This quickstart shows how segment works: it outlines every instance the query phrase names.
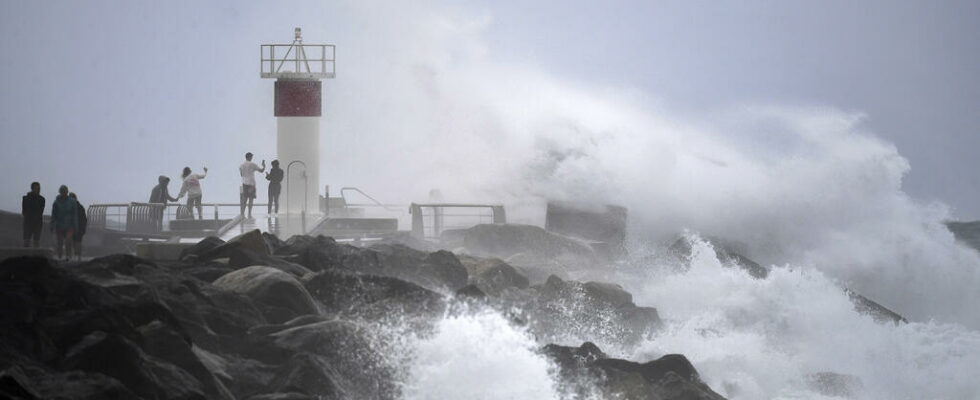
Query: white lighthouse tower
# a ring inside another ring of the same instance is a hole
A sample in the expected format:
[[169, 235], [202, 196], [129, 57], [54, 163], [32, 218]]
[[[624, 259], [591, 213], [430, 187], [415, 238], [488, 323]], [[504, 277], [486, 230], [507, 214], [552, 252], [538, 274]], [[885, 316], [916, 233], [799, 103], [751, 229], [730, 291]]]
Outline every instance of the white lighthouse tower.
[[316, 214], [320, 212], [319, 201], [319, 170], [320, 166], [319, 133], [321, 110], [321, 79], [335, 78], [335, 46], [324, 44], [303, 44], [301, 30], [297, 26], [292, 44], [261, 44], [261, 78], [275, 78], [275, 98], [274, 114], [277, 118], [277, 157], [285, 174], [280, 201], [287, 214]]

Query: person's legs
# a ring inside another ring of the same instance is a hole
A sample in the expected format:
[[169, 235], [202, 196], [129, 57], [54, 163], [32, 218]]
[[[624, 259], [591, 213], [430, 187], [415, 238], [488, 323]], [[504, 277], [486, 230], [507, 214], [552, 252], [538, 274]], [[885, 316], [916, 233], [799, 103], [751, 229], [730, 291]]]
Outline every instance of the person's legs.
[[56, 253], [58, 260], [62, 259], [63, 252], [65, 239], [65, 231], [60, 230], [56, 230], [55, 235], [56, 233]]
[[245, 185], [243, 191], [245, 195], [245, 201], [247, 202], [248, 212], [248, 217], [251, 218], [252, 216], [252, 210], [254, 202], [254, 198], [256, 197], [256, 193], [255, 186], [249, 185]]
[[23, 225], [23, 239], [24, 247], [26, 248], [30, 247], [31, 238], [33, 237], [33, 225], [28, 223], [25, 221]]
[[240, 215], [244, 215], [245, 211], [246, 195], [247, 188], [246, 184], [241, 186], [240, 197]]
[[275, 205], [275, 213], [278, 214], [279, 212], [279, 201], [280, 191], [276, 190], [274, 194], [271, 198], [274, 201]]
[[268, 196], [267, 213], [271, 215], [272, 213], [274, 200], [273, 199], [273, 186], [269, 184], [268, 191]]
[[203, 220], [203, 211], [202, 200], [202, 196], [199, 196], [194, 199], [196, 207], [198, 211], [198, 215], [200, 220]]
[[76, 235], [73, 239], [73, 246], [74, 252], [78, 261], [81, 261], [82, 253], [82, 236], [80, 235]]
[[66, 261], [70, 260], [73, 253], [73, 234], [71, 230], [67, 230], [64, 240], [65, 250], [65, 259]]
[[40, 239], [42, 231], [43, 222], [33, 226], [32, 235], [32, 244], [34, 248], [40, 248]]

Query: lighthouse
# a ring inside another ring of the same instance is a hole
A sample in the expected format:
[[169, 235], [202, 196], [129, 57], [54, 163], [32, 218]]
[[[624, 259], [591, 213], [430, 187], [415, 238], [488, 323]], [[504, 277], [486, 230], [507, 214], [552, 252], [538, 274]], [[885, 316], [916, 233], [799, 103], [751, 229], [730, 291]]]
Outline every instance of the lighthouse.
[[276, 79], [274, 91], [274, 115], [277, 119], [277, 157], [285, 173], [280, 201], [287, 214], [320, 214], [319, 198], [320, 140], [321, 99], [322, 95], [321, 80], [335, 78], [335, 46], [326, 44], [308, 44], [303, 42], [301, 29], [297, 27], [294, 32], [294, 39], [291, 44], [261, 44], [261, 78]]

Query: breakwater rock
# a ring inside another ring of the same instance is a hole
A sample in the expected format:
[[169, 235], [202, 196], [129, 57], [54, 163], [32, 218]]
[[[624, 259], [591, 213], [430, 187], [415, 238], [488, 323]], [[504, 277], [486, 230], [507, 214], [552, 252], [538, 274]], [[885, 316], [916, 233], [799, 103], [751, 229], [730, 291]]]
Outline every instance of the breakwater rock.
[[546, 345], [559, 330], [599, 341], [631, 341], [658, 328], [656, 309], [633, 304], [631, 295], [612, 283], [567, 281], [554, 277], [532, 286], [520, 270], [498, 260], [459, 257], [448, 251], [425, 252], [394, 244], [363, 248], [342, 244], [325, 237], [296, 236], [285, 241], [255, 232], [231, 242], [210, 238], [187, 250], [180, 261], [155, 263], [129, 255], [113, 255], [82, 263], [61, 264], [42, 257], [10, 258], [0, 265], [0, 398], [23, 399], [400, 399], [401, 381], [413, 367], [410, 359], [397, 357], [403, 344], [384, 330], [390, 326], [424, 337], [437, 321], [461, 305], [499, 308], [540, 338], [542, 350], [562, 372], [558, 376], [574, 389], [573, 376], [586, 375], [609, 395], [643, 393], [646, 398], [668, 399], [719, 398], [698, 380], [693, 366], [684, 358], [636, 362], [597, 356], [576, 365], [569, 356], [586, 351]]

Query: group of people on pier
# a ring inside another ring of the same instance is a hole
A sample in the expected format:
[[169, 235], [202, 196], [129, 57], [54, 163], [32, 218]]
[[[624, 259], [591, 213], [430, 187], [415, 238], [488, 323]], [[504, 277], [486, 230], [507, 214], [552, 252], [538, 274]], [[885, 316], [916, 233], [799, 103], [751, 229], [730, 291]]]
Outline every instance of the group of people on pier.
[[[85, 209], [79, 201], [76, 194], [69, 191], [67, 185], [61, 185], [51, 209], [50, 230], [55, 234], [56, 244], [56, 253], [59, 259], [67, 260], [74, 256], [81, 260], [82, 247], [81, 243], [87, 227], [87, 218]], [[279, 213], [279, 199], [284, 172], [279, 166], [278, 160], [272, 161], [270, 171], [265, 173], [266, 167], [265, 160], [261, 160], [261, 167], [252, 161], [253, 153], [245, 153], [245, 161], [239, 167], [241, 179], [240, 194], [240, 214], [251, 219], [253, 205], [256, 194], [255, 172], [264, 173], [268, 184], [268, 214]], [[158, 177], [158, 183], [151, 191], [149, 202], [161, 204], [179, 201], [182, 197], [187, 196], [186, 205], [190, 211], [192, 219], [196, 208], [199, 219], [203, 219], [201, 180], [206, 179], [208, 167], [202, 168], [203, 173], [193, 173], [190, 167], [184, 167], [181, 174], [182, 184], [177, 197], [171, 196], [168, 188], [171, 178], [162, 175]], [[30, 192], [23, 196], [22, 205], [24, 247], [39, 247], [41, 234], [43, 227], [43, 214], [45, 207], [45, 199], [40, 193], [41, 187], [39, 182], [31, 182]]]
[[[52, 204], [51, 213], [50, 230], [55, 234], [56, 246], [56, 252], [58, 259], [68, 260], [74, 255], [77, 259], [81, 259], [82, 249], [82, 240], [87, 228], [87, 218], [85, 208], [78, 200], [77, 194], [69, 191], [67, 185], [60, 185], [58, 194]], [[40, 193], [41, 187], [39, 182], [32, 182], [30, 186], [31, 190], [22, 199], [23, 233], [24, 247], [40, 247], [40, 238], [43, 227], [43, 213], [46, 201]]]
[[[195, 208], [199, 219], [203, 219], [203, 211], [202, 202], [203, 194], [200, 181], [207, 176], [208, 168], [204, 166], [202, 174], [193, 173], [190, 167], [184, 167], [181, 175], [182, 181], [181, 189], [176, 198], [170, 196], [168, 186], [171, 178], [162, 175], [158, 177], [158, 184], [151, 192], [149, 202], [165, 204], [169, 202], [177, 202], [185, 195], [187, 195], [186, 206], [190, 210], [192, 219]], [[245, 154], [245, 161], [238, 167], [242, 181], [240, 188], [240, 214], [247, 217], [252, 218], [252, 210], [257, 191], [256, 187], [255, 172], [264, 173], [266, 168], [265, 160], [261, 160], [261, 167], [251, 161], [254, 155], [250, 152]], [[281, 183], [284, 177], [284, 172], [279, 166], [278, 160], [273, 160], [271, 169], [265, 173], [265, 178], [269, 181], [268, 192], [268, 214], [279, 213], [279, 198], [281, 191]]]

